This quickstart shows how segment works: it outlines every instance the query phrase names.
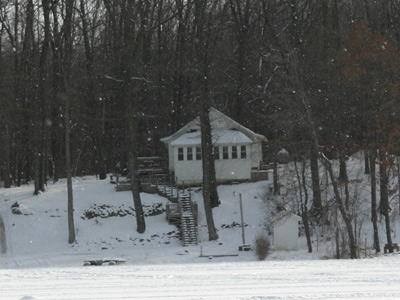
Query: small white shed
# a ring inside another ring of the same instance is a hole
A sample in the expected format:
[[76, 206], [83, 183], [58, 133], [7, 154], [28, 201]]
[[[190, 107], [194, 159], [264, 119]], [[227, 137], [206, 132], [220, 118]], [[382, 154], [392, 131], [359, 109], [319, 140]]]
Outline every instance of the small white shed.
[[[241, 181], [251, 180], [253, 170], [258, 170], [262, 160], [262, 142], [267, 140], [263, 135], [257, 134], [228, 117], [214, 108], [211, 108], [209, 113], [212, 131], [212, 138], [215, 162], [216, 177], [218, 182]], [[201, 138], [200, 121], [198, 117], [170, 136], [160, 139], [168, 146], [169, 162], [169, 171], [173, 173], [177, 184], [187, 184], [189, 185], [201, 183], [203, 178], [202, 169]]]
[[292, 213], [288, 212], [281, 212], [275, 217], [273, 222], [274, 224], [274, 246], [275, 250], [294, 251], [298, 249], [298, 241], [299, 223], [302, 219], [301, 217]]

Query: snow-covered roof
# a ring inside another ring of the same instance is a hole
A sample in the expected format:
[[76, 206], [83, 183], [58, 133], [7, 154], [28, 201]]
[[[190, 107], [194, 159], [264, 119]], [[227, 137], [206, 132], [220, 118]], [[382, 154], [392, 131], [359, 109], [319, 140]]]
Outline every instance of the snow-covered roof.
[[289, 211], [283, 211], [278, 213], [272, 218], [273, 223], [283, 223], [287, 220], [291, 218], [293, 218], [297, 220], [297, 221], [301, 221], [302, 219], [301, 217]]
[[[210, 116], [211, 125], [212, 129], [218, 130], [227, 129], [235, 129], [240, 132], [253, 142], [262, 141], [267, 141], [266, 137], [262, 135], [258, 134], [243, 126], [238, 123], [224, 114], [214, 108], [210, 108], [209, 116]], [[197, 130], [200, 134], [200, 120], [198, 116], [197, 118], [193, 120], [184, 126], [173, 134], [167, 137], [161, 139], [161, 141], [167, 144], [171, 144], [175, 140], [189, 133], [193, 130]]]
[[[212, 130], [212, 142], [214, 145], [235, 144], [247, 144], [252, 143], [252, 140], [245, 135], [241, 132], [237, 130], [221, 129]], [[185, 146], [196, 145], [201, 145], [201, 131], [196, 131], [194, 132], [187, 132], [171, 142], [171, 146], [180, 146], [187, 145]]]

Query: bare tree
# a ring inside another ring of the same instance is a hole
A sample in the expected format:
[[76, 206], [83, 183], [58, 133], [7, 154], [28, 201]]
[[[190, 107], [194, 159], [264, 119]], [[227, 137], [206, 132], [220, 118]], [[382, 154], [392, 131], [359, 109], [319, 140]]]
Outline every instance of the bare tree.
[[[339, 190], [339, 186], [333, 171], [332, 165], [330, 161], [324, 156], [322, 156], [322, 162], [327, 170], [332, 183], [335, 197], [335, 201], [338, 205], [339, 210], [344, 221], [346, 228], [347, 236], [348, 234], [350, 253], [350, 258], [355, 259], [358, 257], [357, 252], [357, 247], [355, 238], [353, 230], [352, 217], [349, 210], [345, 203], [349, 203], [349, 195], [350, 194], [346, 193], [344, 201], [341, 194]], [[349, 182], [347, 180], [344, 184], [347, 186]]]
[[373, 224], [373, 233], [374, 247], [377, 253], [381, 251], [380, 248], [379, 238], [378, 227], [377, 204], [376, 189], [377, 185], [376, 180], [376, 150], [372, 150], [369, 156], [370, 163], [370, 170], [371, 198], [371, 220]]
[[76, 238], [75, 235], [73, 199], [72, 176], [71, 154], [70, 147], [70, 108], [71, 104], [70, 79], [71, 74], [70, 71], [70, 67], [72, 63], [72, 50], [73, 45], [72, 28], [72, 23], [74, 4], [75, 0], [67, 0], [66, 5], [64, 24], [64, 35], [65, 45], [64, 64], [65, 76], [64, 74], [65, 90], [66, 92], [64, 96], [65, 104], [65, 149], [66, 161], [67, 179], [68, 201], [68, 217], [69, 239], [69, 243], [74, 243]]
[[[300, 205], [301, 215], [304, 226], [307, 241], [308, 251], [310, 253], [312, 253], [313, 249], [312, 248], [311, 233], [310, 228], [308, 210], [308, 194], [306, 176], [306, 161], [304, 157], [302, 158], [301, 173], [299, 172], [296, 160], [294, 163], [296, 174], [297, 180], [299, 185]], [[303, 191], [304, 193], [304, 200], [303, 197]]]
[[212, 40], [210, 39], [211, 11], [213, 10], [212, 1], [204, 0], [196, 1], [194, 6], [195, 14], [194, 26], [195, 30], [194, 44], [195, 50], [197, 79], [199, 96], [200, 121], [201, 131], [202, 155], [203, 179], [203, 192], [204, 204], [209, 236], [209, 240], [214, 240], [218, 239], [218, 235], [216, 231], [212, 214], [212, 208], [218, 205], [219, 200], [216, 188], [216, 177], [213, 153], [211, 124], [209, 119], [210, 102], [209, 79], [211, 75], [209, 71], [210, 62], [210, 51]]

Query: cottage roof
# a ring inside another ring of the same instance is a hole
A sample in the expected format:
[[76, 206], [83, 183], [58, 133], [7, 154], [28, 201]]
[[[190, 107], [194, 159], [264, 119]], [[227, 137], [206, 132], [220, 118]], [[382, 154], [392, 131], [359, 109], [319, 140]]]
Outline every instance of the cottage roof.
[[[214, 108], [211, 108], [209, 114], [212, 128], [214, 132], [219, 132], [221, 136], [217, 141], [217, 144], [229, 143], [224, 140], [229, 139], [231, 143], [242, 143], [238, 141], [243, 141], [243, 143], [253, 142], [262, 141], [267, 141], [265, 136], [258, 134], [243, 126]], [[190, 141], [194, 142], [189, 144], [194, 144], [195, 137], [198, 136], [199, 140], [195, 144], [200, 144], [200, 118], [197, 117], [173, 134], [167, 137], [161, 139], [161, 141], [167, 144], [171, 144], [181, 137], [183, 139], [173, 145], [187, 145], [182, 143], [183, 141], [187, 142]], [[238, 133], [233, 134], [234, 131], [242, 133], [242, 136]], [[212, 135], [216, 137], [220, 135], [214, 134]], [[246, 142], [243, 136], [247, 137]]]
[[[237, 130], [223, 129], [213, 129], [212, 132], [212, 142], [214, 145], [237, 144], [249, 144], [253, 141], [241, 132]], [[194, 132], [189, 132], [182, 135], [176, 139], [171, 142], [171, 146], [180, 146], [187, 145], [185, 146], [196, 145], [201, 145], [201, 131], [196, 131]]]

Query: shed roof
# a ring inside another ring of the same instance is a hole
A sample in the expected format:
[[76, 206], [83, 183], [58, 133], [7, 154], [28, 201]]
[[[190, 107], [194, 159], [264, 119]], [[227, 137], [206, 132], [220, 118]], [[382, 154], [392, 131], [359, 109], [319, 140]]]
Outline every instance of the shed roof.
[[298, 221], [301, 221], [302, 219], [301, 217], [289, 211], [282, 211], [274, 216], [273, 220], [272, 220], [274, 224], [281, 224], [287, 221], [287, 220], [292, 218]]

